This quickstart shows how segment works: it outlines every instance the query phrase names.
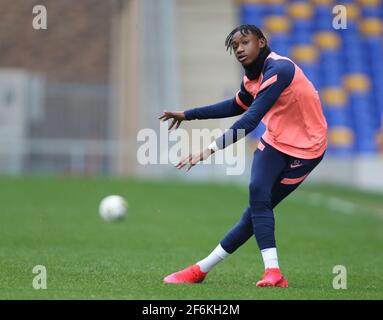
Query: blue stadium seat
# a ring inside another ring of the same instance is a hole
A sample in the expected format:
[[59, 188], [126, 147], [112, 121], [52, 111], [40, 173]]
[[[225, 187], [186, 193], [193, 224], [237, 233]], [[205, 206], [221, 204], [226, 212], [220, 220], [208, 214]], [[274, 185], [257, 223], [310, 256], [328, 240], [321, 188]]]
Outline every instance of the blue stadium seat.
[[292, 35], [291, 40], [291, 45], [302, 44], [311, 44], [312, 40], [313, 24], [313, 8], [310, 4], [305, 1], [300, 0], [300, 1], [291, 1], [288, 7], [288, 12], [291, 22], [291, 33]]
[[373, 18], [373, 17], [377, 18], [381, 18], [381, 6], [362, 6], [361, 10], [362, 12], [362, 16], [365, 18]]
[[263, 28], [263, 21], [266, 11], [266, 6], [262, 4], [244, 4], [240, 6], [239, 14], [241, 23], [246, 24], [254, 24], [261, 28]]
[[292, 29], [291, 34], [293, 35], [291, 38], [291, 45], [302, 44], [311, 44], [312, 42], [312, 33], [313, 25], [312, 21], [306, 20], [292, 20]]
[[289, 55], [290, 38], [288, 33], [274, 33], [269, 35], [269, 45], [273, 48], [273, 52], [274, 51], [280, 55], [286, 56]]
[[334, 30], [332, 25], [334, 16], [333, 17], [332, 10], [333, 6], [331, 5], [316, 5], [314, 9], [314, 27], [316, 31], [326, 31], [324, 30], [332, 31]]
[[299, 62], [299, 67], [302, 69], [305, 74], [310, 80], [316, 88], [319, 88], [322, 84], [320, 74], [320, 68], [318, 64], [301, 62], [300, 64]]
[[286, 4], [281, 2], [282, 3], [278, 3], [270, 4], [266, 7], [266, 15], [286, 15]]

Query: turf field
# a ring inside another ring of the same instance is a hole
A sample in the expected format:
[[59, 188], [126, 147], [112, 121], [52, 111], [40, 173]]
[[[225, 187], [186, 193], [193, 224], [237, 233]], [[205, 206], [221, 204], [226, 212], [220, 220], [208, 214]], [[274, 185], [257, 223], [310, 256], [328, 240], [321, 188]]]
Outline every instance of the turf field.
[[[232, 185], [190, 184], [174, 181], [141, 181], [126, 179], [29, 177], [19, 178], [1, 177], [0, 182], [0, 201], [1, 205], [0, 224], [0, 299], [255, 299], [383, 299], [383, 231], [383, 195], [374, 195], [336, 187], [304, 185], [276, 209], [276, 233], [281, 267], [290, 284], [290, 288], [256, 288], [254, 284], [263, 274], [263, 265], [254, 239], [249, 240], [246, 244], [209, 274], [204, 283], [196, 285], [164, 285], [161, 280], [165, 275], [183, 268], [207, 255], [227, 231], [239, 218], [247, 202], [247, 188]], [[129, 215], [123, 222], [106, 224], [98, 215], [97, 206], [102, 197], [114, 193], [124, 195], [129, 201]], [[32, 286], [33, 275], [32, 270], [35, 265], [44, 265], [47, 270], [47, 290], [35, 290]], [[344, 265], [347, 269], [347, 290], [334, 290], [332, 284], [334, 276], [332, 272], [335, 265]]]

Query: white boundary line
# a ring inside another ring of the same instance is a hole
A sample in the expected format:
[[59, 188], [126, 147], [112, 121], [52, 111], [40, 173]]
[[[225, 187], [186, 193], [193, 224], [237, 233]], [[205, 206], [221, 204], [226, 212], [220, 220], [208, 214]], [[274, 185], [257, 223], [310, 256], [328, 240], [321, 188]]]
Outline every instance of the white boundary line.
[[356, 203], [333, 196], [327, 196], [316, 192], [302, 191], [297, 191], [289, 200], [304, 203], [314, 206], [324, 206], [334, 211], [339, 212], [345, 214], [351, 215], [364, 212], [375, 217], [383, 218], [383, 210], [372, 208], [367, 207]]

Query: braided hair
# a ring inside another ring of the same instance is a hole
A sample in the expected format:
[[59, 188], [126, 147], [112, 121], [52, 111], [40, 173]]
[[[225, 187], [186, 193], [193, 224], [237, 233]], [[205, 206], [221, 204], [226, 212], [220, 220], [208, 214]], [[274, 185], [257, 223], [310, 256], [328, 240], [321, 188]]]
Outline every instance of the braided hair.
[[266, 40], [266, 46], [267, 44], [267, 40], [263, 33], [259, 28], [254, 25], [246, 24], [244, 24], [237, 27], [230, 32], [225, 41], [226, 50], [230, 50], [230, 54], [232, 51], [232, 43], [233, 37], [235, 33], [239, 32], [243, 35], [253, 34], [257, 36], [259, 39], [263, 39], [262, 38]]

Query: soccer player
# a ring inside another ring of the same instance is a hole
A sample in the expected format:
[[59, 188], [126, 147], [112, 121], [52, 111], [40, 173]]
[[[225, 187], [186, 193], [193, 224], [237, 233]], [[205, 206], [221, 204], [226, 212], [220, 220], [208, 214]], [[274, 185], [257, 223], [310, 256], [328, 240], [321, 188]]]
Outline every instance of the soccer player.
[[292, 61], [271, 51], [267, 44], [267, 40], [261, 30], [253, 25], [241, 25], [233, 30], [227, 37], [225, 43], [226, 49], [234, 52], [236, 58], [243, 66], [245, 73], [239, 90], [235, 97], [213, 105], [186, 110], [185, 112], [165, 112], [158, 118], [163, 121], [172, 119], [169, 130], [176, 125], [176, 129], [185, 120], [231, 117], [243, 114], [241, 118], [232, 125], [230, 130], [217, 139], [205, 149], [180, 161], [176, 166], [179, 170], [187, 165], [187, 171], [199, 162], [204, 160], [214, 153], [237, 141], [240, 137], [237, 130], [242, 129], [246, 135], [256, 128], [261, 120], [265, 125], [266, 129], [254, 154], [249, 187], [249, 203], [238, 223], [230, 230], [214, 250], [204, 259], [178, 272], [172, 273], [164, 278], [164, 283], [201, 283], [212, 268], [232, 253], [254, 235], [264, 261], [265, 271], [261, 280], [257, 282], [256, 286], [288, 287], [288, 281], [282, 274], [279, 267], [274, 230], [275, 224], [273, 210], [279, 203], [298, 187], [323, 158], [327, 144], [327, 125], [322, 110], [318, 93], [299, 67]]

